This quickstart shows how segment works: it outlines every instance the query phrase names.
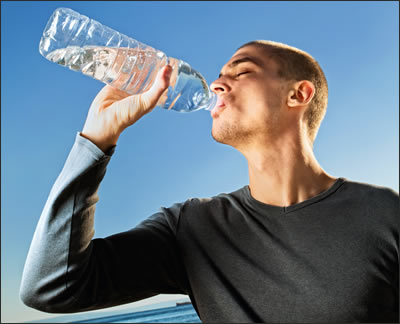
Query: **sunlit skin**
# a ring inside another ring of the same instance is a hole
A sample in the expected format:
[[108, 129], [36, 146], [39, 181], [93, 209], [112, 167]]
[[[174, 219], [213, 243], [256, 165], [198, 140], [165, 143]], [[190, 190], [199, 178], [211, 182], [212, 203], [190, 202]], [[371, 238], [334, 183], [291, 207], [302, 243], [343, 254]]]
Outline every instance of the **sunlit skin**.
[[279, 206], [289, 206], [306, 200], [328, 189], [337, 180], [325, 172], [317, 161], [313, 153], [312, 145], [308, 137], [306, 124], [303, 120], [304, 113], [315, 93], [314, 85], [308, 81], [284, 81], [277, 76], [278, 66], [269, 58], [261, 47], [250, 45], [238, 50], [224, 66], [218, 79], [211, 84], [211, 90], [217, 94], [219, 99], [216, 107], [211, 113], [213, 118], [212, 135], [216, 141], [233, 146], [245, 156], [248, 162], [249, 170], [249, 186], [252, 197], [264, 203]]
[[[328, 189], [336, 179], [325, 172], [314, 157], [311, 143], [307, 135], [307, 127], [302, 117], [315, 92], [313, 84], [308, 81], [282, 81], [277, 74], [277, 65], [267, 57], [260, 47], [251, 45], [238, 50], [221, 70], [220, 77], [212, 83], [211, 88], [218, 96], [217, 106], [211, 113], [213, 120], [212, 135], [216, 141], [233, 146], [247, 158], [249, 169], [249, 185], [252, 196], [259, 201], [272, 205], [287, 206], [306, 200]], [[98, 93], [91, 106], [81, 135], [89, 139], [105, 152], [116, 143], [122, 131], [137, 121], [152, 110], [169, 85], [172, 67], [167, 66], [160, 70], [152, 87], [144, 93], [131, 96], [110, 86], [106, 86]]]
[[165, 65], [157, 74], [155, 82], [149, 90], [143, 93], [136, 95], [130, 95], [123, 91], [109, 85], [104, 86], [94, 99], [89, 110], [81, 135], [96, 144], [103, 152], [107, 152], [112, 146], [116, 145], [120, 135], [126, 128], [132, 125], [145, 115], [153, 110], [157, 102], [167, 89], [169, 85], [172, 72], [172, 65]]

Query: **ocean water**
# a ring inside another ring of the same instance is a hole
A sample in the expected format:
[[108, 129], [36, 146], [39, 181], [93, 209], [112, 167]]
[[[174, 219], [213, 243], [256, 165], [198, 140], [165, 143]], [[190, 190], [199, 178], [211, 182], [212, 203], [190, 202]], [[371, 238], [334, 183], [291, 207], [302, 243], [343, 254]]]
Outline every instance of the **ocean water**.
[[201, 322], [196, 312], [191, 304], [182, 305], [169, 307], [150, 310], [123, 314], [110, 316], [101, 317], [79, 321], [73, 323], [201, 323]]

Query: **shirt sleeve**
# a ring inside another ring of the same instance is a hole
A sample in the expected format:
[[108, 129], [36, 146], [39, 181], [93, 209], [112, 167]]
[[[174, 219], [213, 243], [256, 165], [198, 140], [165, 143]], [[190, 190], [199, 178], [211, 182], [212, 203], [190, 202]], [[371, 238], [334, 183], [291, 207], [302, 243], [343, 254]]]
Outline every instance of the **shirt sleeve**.
[[185, 271], [180, 258], [175, 235], [182, 203], [173, 205], [169, 208], [162, 208], [156, 213], [131, 230], [104, 238], [93, 239], [95, 205], [99, 199], [97, 193], [100, 183], [104, 176], [114, 148], [105, 154], [95, 145], [78, 133], [74, 144], [63, 168], [52, 188], [36, 228], [24, 267], [20, 289], [20, 297], [26, 305], [42, 311], [54, 313], [68, 313], [84, 311], [114, 306], [146, 298], [161, 293], [187, 293], [187, 281]]

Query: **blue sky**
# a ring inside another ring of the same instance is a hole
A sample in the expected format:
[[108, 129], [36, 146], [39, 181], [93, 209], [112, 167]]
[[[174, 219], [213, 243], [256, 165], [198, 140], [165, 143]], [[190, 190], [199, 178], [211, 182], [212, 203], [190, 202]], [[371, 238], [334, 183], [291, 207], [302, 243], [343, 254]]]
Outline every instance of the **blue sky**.
[[[306, 50], [318, 60], [326, 74], [330, 92], [328, 110], [315, 143], [315, 154], [322, 167], [331, 175], [393, 188], [398, 192], [399, 182], [399, 5], [395, 2], [172, 2], [52, 1], [7, 2], [1, 1], [1, 244], [1, 322], [27, 321], [51, 316], [25, 307], [17, 296], [24, 262], [35, 227], [52, 185], [60, 172], [78, 131], [82, 129], [90, 103], [103, 85], [99, 82], [49, 62], [39, 54], [38, 47], [41, 34], [51, 13], [58, 7], [69, 7], [129, 36], [188, 62], [211, 83], [217, 76], [221, 68], [240, 45], [251, 40], [266, 39], [282, 42]], [[101, 237], [131, 228], [163, 206], [167, 206], [191, 197], [207, 197], [223, 192], [230, 192], [248, 184], [247, 163], [242, 155], [230, 147], [216, 143], [211, 137], [211, 118], [209, 112], [180, 113], [157, 108], [122, 135], [99, 192], [100, 198], [96, 211], [95, 236]], [[161, 296], [153, 301], [164, 300], [168, 296]]]

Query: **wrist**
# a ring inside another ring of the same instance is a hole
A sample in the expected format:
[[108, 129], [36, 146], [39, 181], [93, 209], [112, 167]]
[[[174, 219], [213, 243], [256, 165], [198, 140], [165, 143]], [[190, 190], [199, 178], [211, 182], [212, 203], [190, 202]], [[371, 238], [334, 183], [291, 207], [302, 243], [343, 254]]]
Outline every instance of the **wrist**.
[[89, 134], [83, 131], [79, 133], [81, 134], [79, 135], [90, 141], [100, 149], [103, 153], [107, 154], [112, 148], [116, 146], [118, 138], [110, 139], [112, 138], [108, 139], [99, 138], [95, 136]]

